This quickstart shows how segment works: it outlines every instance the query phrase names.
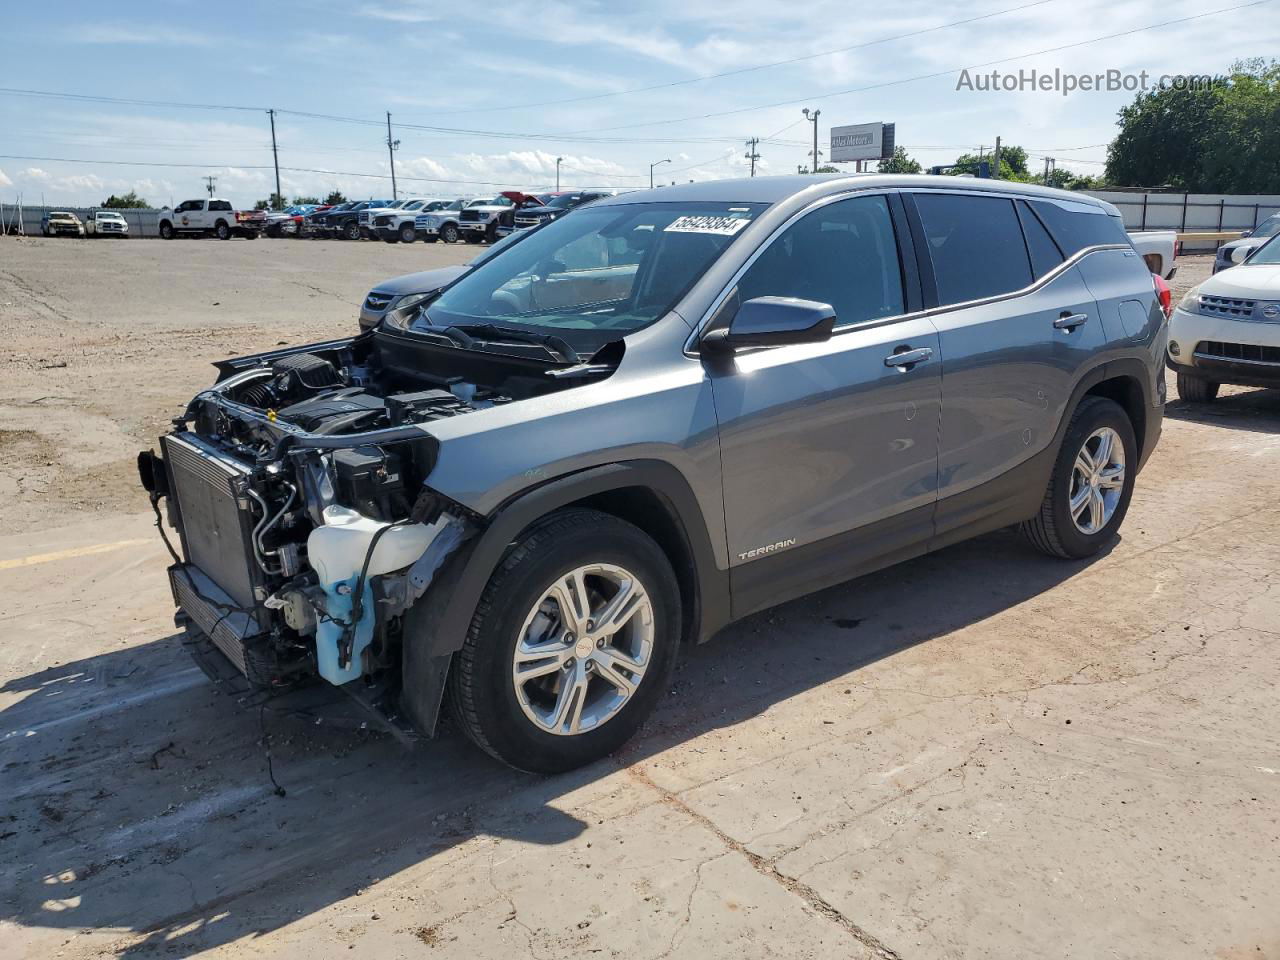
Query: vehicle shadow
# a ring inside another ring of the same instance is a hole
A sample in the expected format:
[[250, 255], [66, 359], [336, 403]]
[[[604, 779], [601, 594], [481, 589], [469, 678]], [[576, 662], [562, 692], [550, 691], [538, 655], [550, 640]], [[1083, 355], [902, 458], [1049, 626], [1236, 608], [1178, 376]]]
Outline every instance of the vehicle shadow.
[[560, 845], [580, 835], [587, 824], [557, 806], [563, 797], [709, 731], [741, 723], [788, 699], [921, 643], [980, 622], [1044, 592], [1090, 565], [1041, 557], [1006, 530], [755, 615], [688, 653], [653, 721], [621, 755], [564, 776], [542, 778], [516, 773], [492, 761], [449, 728], [435, 741], [408, 751], [388, 736], [280, 716], [269, 703], [239, 703], [214, 692], [175, 636], [32, 673], [3, 685], [3, 694], [28, 694], [0, 713], [0, 755], [6, 788], [0, 819], [4, 904], [0, 916], [34, 938], [50, 930], [119, 932], [118, 955], [193, 952], [273, 930], [352, 897], [377, 880], [434, 860], [472, 836], [511, 838], [530, 844]]
[[1211, 403], [1192, 403], [1177, 399], [1168, 400], [1165, 407], [1165, 416], [1171, 419], [1204, 424], [1215, 427], [1264, 433], [1280, 433], [1280, 389], [1243, 389], [1238, 392], [1224, 393]]

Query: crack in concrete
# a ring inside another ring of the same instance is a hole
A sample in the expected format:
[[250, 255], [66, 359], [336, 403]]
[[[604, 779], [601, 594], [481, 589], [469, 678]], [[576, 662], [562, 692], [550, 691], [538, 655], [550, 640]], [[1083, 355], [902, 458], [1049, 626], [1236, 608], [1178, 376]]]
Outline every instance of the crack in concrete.
[[879, 940], [875, 935], [858, 925], [823, 897], [817, 890], [800, 880], [786, 875], [777, 869], [776, 858], [766, 859], [748, 849], [745, 845], [726, 833], [707, 817], [691, 808], [676, 794], [658, 785], [638, 766], [630, 766], [625, 770], [633, 779], [657, 793], [663, 802], [675, 807], [716, 836], [724, 845], [744, 858], [760, 874], [778, 884], [802, 900], [811, 911], [831, 921], [860, 944], [884, 960], [902, 960], [901, 955]]

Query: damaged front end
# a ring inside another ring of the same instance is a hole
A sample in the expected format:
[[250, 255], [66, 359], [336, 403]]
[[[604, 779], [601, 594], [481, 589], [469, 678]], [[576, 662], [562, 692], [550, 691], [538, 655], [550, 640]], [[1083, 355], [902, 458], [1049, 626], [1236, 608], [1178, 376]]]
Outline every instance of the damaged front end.
[[[195, 397], [155, 452], [140, 453], [139, 470], [160, 522], [161, 502], [181, 544], [168, 571], [180, 625], [215, 648], [251, 686], [276, 690], [298, 686], [317, 677], [390, 714], [398, 711], [407, 616], [450, 558], [482, 527], [485, 520], [427, 486], [439, 445], [427, 428], [435, 420], [465, 415], [560, 387], [545, 361], [519, 357], [486, 358], [459, 377], [442, 358], [425, 354], [390, 362], [376, 332], [359, 337], [224, 361], [216, 384]], [[438, 693], [406, 710], [418, 730], [431, 734], [439, 703]]]

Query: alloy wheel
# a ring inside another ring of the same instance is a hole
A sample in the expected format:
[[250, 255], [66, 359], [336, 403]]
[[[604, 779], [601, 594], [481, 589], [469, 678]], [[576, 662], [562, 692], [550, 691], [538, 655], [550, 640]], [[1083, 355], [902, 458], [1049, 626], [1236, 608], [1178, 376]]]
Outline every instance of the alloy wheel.
[[1123, 495], [1126, 468], [1124, 446], [1119, 434], [1111, 427], [1101, 427], [1090, 434], [1077, 454], [1073, 467], [1070, 490], [1069, 509], [1074, 524], [1081, 533], [1092, 535], [1103, 529], [1114, 515]]
[[511, 676], [522, 713], [543, 732], [567, 736], [590, 732], [617, 716], [641, 684], [652, 655], [654, 639], [654, 610], [647, 592], [637, 577], [625, 568], [609, 564], [588, 564], [569, 571], [548, 587], [525, 618], [514, 651]]

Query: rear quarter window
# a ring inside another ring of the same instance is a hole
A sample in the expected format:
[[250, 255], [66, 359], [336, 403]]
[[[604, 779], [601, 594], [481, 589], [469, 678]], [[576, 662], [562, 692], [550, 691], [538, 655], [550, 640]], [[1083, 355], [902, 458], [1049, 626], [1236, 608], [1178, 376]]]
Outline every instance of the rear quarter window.
[[1083, 204], [1071, 204], [1075, 209], [1049, 201], [1031, 200], [1030, 205], [1044, 223], [1066, 257], [1070, 257], [1080, 250], [1092, 246], [1110, 244], [1128, 244], [1129, 240], [1120, 222], [1105, 213], [1102, 209]]
[[939, 305], [955, 304], [1009, 293], [1027, 287], [1032, 281], [1032, 270], [1021, 226], [1011, 198], [934, 193], [917, 193], [914, 198], [920, 215], [937, 287]]

